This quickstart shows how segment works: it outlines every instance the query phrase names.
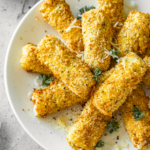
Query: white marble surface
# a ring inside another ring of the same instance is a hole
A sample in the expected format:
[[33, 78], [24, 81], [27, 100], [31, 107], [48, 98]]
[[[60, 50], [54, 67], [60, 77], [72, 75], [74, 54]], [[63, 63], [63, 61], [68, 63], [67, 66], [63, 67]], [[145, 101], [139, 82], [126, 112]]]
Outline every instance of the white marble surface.
[[15, 29], [20, 21], [24, 15], [38, 0], [0, 0], [0, 150], [43, 150], [43, 148], [42, 148], [30, 138], [18, 122], [15, 117], [11, 109], [5, 92], [4, 83], [4, 65], [5, 57], [8, 45], [11, 37]]

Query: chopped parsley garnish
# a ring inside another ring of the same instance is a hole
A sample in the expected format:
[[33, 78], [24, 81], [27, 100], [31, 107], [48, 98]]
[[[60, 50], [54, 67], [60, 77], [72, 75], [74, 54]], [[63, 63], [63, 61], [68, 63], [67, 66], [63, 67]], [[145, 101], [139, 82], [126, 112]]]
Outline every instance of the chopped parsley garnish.
[[112, 54], [112, 58], [116, 60], [117, 63], [119, 59], [118, 55], [120, 54], [120, 52], [114, 49], [113, 49], [109, 52]]
[[53, 81], [54, 81], [54, 77], [50, 77], [50, 76], [44, 74], [40, 74], [40, 76], [39, 76], [42, 80], [42, 85], [45, 86], [49, 86], [52, 80]]
[[118, 128], [119, 130], [119, 123], [113, 119], [113, 120], [109, 122], [107, 126], [107, 131], [108, 129], [109, 133], [114, 133], [112, 132], [117, 131]]
[[98, 147], [99, 147], [99, 148], [104, 146], [105, 143], [101, 140], [100, 140], [95, 147], [95, 148]]
[[114, 49], [113, 48], [110, 52], [114, 55], [119, 55], [120, 53], [120, 52]]
[[142, 110], [141, 112], [138, 107], [135, 107], [132, 115], [133, 115], [135, 120], [138, 121], [142, 118], [145, 118], [145, 114]]
[[102, 71], [98, 68], [97, 67], [94, 71], [93, 79], [97, 81], [97, 82], [101, 82], [100, 81], [98, 78], [101, 74], [102, 76]]
[[77, 19], [82, 20], [82, 14], [92, 9], [96, 9], [95, 8], [94, 6], [87, 7], [89, 6], [84, 6], [86, 7], [81, 7], [83, 8], [79, 9], [79, 13], [77, 15]]

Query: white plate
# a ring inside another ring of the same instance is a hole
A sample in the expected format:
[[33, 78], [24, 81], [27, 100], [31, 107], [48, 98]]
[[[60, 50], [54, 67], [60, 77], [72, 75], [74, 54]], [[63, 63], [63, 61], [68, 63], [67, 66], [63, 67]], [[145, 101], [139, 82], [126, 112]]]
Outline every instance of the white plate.
[[[9, 45], [6, 58], [5, 69], [5, 82], [6, 90], [10, 104], [13, 110], [13, 111], [21, 125], [32, 138], [45, 149], [50, 150], [50, 149], [55, 150], [63, 149], [64, 150], [71, 150], [67, 143], [65, 138], [67, 133], [60, 129], [58, 129], [54, 126], [53, 116], [59, 116], [61, 113], [57, 113], [50, 115], [45, 119], [35, 117], [33, 111], [33, 105], [28, 96], [28, 92], [32, 90], [38, 86], [34, 82], [38, 74], [34, 74], [28, 73], [22, 69], [19, 62], [20, 60], [22, 47], [27, 43], [32, 43], [37, 44], [43, 38], [45, 34], [52, 34], [55, 36], [59, 37], [56, 31], [46, 23], [44, 21], [39, 12], [39, 8], [42, 2], [41, 1], [33, 7], [26, 15], [20, 23], [17, 28], [13, 35]], [[66, 0], [68, 4], [70, 4], [72, 12], [76, 16], [78, 10], [75, 8], [80, 8], [86, 5], [92, 5], [97, 6], [97, 0], [93, 0], [89, 1], [85, 0]], [[138, 5], [140, 10], [144, 12], [150, 13], [150, 0], [137, 0]], [[107, 137], [103, 137], [104, 140], [107, 141], [113, 138], [116, 138], [117, 133], [112, 135], [108, 138]], [[35, 17], [39, 17], [39, 21], [36, 21]], [[123, 137], [128, 136], [126, 132], [125, 135], [121, 134]], [[134, 149], [131, 143], [130, 145], [130, 149]], [[69, 110], [61, 112], [64, 114]], [[103, 150], [108, 149], [106, 145]], [[26, 111], [22, 111], [23, 108]], [[108, 148], [111, 149], [113, 148]]]

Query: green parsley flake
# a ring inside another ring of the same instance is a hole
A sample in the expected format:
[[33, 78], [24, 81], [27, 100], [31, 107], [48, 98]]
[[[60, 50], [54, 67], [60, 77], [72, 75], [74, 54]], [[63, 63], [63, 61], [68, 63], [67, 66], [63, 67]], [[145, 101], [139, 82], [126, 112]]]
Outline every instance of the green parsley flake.
[[94, 71], [93, 79], [97, 81], [97, 82], [101, 82], [100, 81], [98, 78], [101, 74], [102, 76], [102, 71], [98, 68], [97, 67]]
[[114, 133], [112, 132], [117, 131], [118, 128], [119, 130], [119, 123], [113, 119], [113, 120], [109, 122], [107, 126], [107, 129], [110, 133]]
[[119, 61], [119, 57], [117, 56], [121, 53], [120, 52], [114, 49], [113, 49], [109, 52], [112, 54], [112, 58], [116, 60], [117, 64]]
[[112, 49], [111, 52], [113, 55], [119, 55], [120, 53], [120, 52], [114, 49]]
[[51, 81], [54, 81], [54, 77], [49, 77], [49, 76], [44, 74], [40, 74], [39, 78], [43, 79], [42, 80], [42, 85], [47, 87], [48, 86], [50, 85]]
[[95, 8], [94, 6], [89, 6], [91, 7], [84, 6], [86, 7], [81, 7], [83, 8], [79, 9], [79, 13], [77, 15], [77, 19], [82, 20], [82, 14], [92, 9], [96, 9]]
[[98, 147], [99, 147], [99, 148], [104, 146], [105, 143], [101, 140], [100, 140], [95, 147], [95, 148]]
[[133, 115], [135, 120], [138, 121], [142, 118], [145, 118], [145, 114], [142, 110], [141, 112], [138, 107], [135, 107], [132, 115]]

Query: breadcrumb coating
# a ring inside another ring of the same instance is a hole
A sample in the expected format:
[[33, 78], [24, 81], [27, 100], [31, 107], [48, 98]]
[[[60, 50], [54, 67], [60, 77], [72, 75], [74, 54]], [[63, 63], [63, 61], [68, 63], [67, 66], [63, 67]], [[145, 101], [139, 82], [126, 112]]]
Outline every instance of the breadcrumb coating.
[[147, 66], [145, 62], [139, 57], [134, 53], [131, 52], [121, 60], [119, 64], [115, 66], [115, 69], [108, 79], [103, 83], [95, 93], [94, 96], [93, 103], [96, 108], [103, 114], [112, 116], [112, 113], [118, 109], [125, 101], [127, 97], [132, 91], [136, 86], [136, 85], [140, 83], [147, 69]]
[[[139, 87], [131, 93], [128, 97], [125, 103], [121, 106], [120, 110], [125, 124], [125, 126], [129, 134], [131, 140], [134, 146], [135, 147], [141, 150], [146, 150], [146, 148], [150, 147], [150, 110], [148, 105], [149, 103], [149, 99], [150, 98], [146, 97], [145, 93], [142, 88], [141, 86], [137, 86]], [[133, 111], [135, 107], [138, 107], [141, 112], [142, 110], [145, 114], [145, 118], [142, 118], [138, 121], [135, 120], [133, 115]]]
[[81, 21], [76, 19], [75, 18], [72, 13], [70, 9], [70, 6], [64, 1], [66, 0], [45, 0], [45, 1], [42, 5], [40, 9], [40, 11], [42, 15], [45, 20], [45, 22], [49, 23], [50, 25], [56, 29], [56, 30], [65, 41], [69, 48], [70, 48], [77, 51], [82, 51], [84, 50], [83, 41], [82, 30]]
[[143, 76], [142, 84], [144, 84], [147, 89], [150, 89], [150, 57], [146, 56], [145, 55], [144, 61], [147, 63], [148, 67], [147, 71], [144, 77]]
[[65, 83], [65, 87], [66, 85], [69, 89], [80, 97], [86, 97], [91, 91], [92, 86], [96, 83], [94, 79], [93, 80], [93, 75], [88, 66], [79, 59], [74, 52], [70, 51], [59, 39], [51, 35], [49, 36], [45, 36], [38, 45], [38, 53], [37, 55], [42, 64], [44, 64], [51, 69], [55, 77], [59, 79], [61, 81]]
[[[101, 137], [103, 134], [107, 125], [111, 118], [109, 116], [105, 116], [99, 112], [99, 111], [92, 103], [93, 99], [93, 95], [89, 101], [88, 101], [81, 114], [74, 123], [71, 129], [70, 129], [66, 138], [68, 142], [71, 147], [77, 150], [93, 150], [98, 142], [100, 141]], [[99, 77], [100, 81], [99, 86], [109, 77], [114, 70], [115, 69], [111, 69], [111, 70], [105, 73], [101, 76]]]
[[55, 112], [64, 110], [64, 109], [68, 108], [77, 104], [81, 104], [86, 102], [89, 98], [89, 96], [85, 97], [86, 98], [81, 98], [75, 94], [67, 87], [66, 87], [64, 83], [58, 80], [55, 80], [53, 83], [52, 81], [50, 86], [43, 89], [34, 89], [34, 91], [31, 99], [33, 102], [35, 106], [35, 110], [37, 114], [36, 116], [39, 117], [44, 117], [48, 114], [51, 114]]
[[99, 9], [100, 11], [104, 11], [109, 17], [110, 18], [112, 23], [112, 27], [114, 31], [114, 36], [116, 36], [120, 30], [123, 25], [123, 23], [125, 19], [124, 4], [124, 0], [98, 0], [99, 5]]
[[22, 68], [29, 72], [35, 72], [50, 75], [48, 74], [52, 74], [52, 72], [49, 68], [44, 65], [43, 66], [39, 60], [38, 61], [37, 54], [37, 49], [36, 45], [32, 44], [26, 44], [22, 49], [22, 54], [20, 63]]
[[93, 150], [97, 143], [98, 142], [100, 141], [101, 137], [103, 134], [107, 125], [110, 120], [110, 118], [109, 116], [105, 116], [98, 111], [98, 109], [96, 109], [92, 103], [92, 98], [86, 105], [82, 113], [77, 119], [74, 123], [74, 124], [71, 129], [70, 129], [66, 138], [68, 142], [71, 147], [77, 150]]
[[118, 39], [119, 48], [118, 49], [120, 52], [120, 57], [124, 57], [126, 55], [130, 52], [134, 52], [137, 54], [141, 54], [143, 53], [150, 48], [150, 14], [143, 13], [138, 11], [131, 11], [128, 16], [126, 21], [125, 21], [123, 26], [119, 34], [117, 39]]
[[91, 70], [98, 68], [103, 71], [107, 71], [107, 68], [108, 70], [110, 64], [111, 56], [105, 53], [105, 51], [110, 51], [111, 49], [111, 45], [113, 33], [111, 25], [111, 17], [106, 14], [95, 9], [93, 9], [87, 12], [82, 15], [82, 21], [83, 31], [82, 29], [83, 35], [84, 45], [85, 49], [84, 54], [84, 61], [87, 63]]

